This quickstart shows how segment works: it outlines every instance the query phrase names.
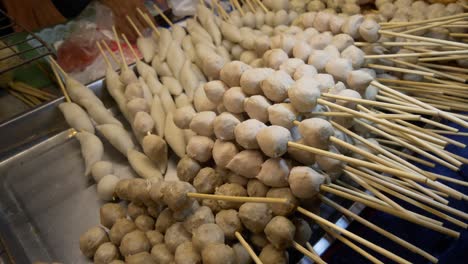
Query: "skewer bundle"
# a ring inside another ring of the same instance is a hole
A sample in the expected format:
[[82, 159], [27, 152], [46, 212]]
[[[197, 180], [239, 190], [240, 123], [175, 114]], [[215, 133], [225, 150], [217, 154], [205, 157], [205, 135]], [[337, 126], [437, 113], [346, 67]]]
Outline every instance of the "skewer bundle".
[[[434, 263], [438, 260], [428, 253], [343, 208], [324, 195], [328, 193], [358, 202], [452, 237], [459, 237], [459, 232], [443, 226], [441, 219], [466, 229], [467, 214], [450, 207], [446, 198], [467, 199], [465, 195], [443, 184], [440, 180], [466, 184], [419, 168], [400, 157], [402, 153], [389, 147], [394, 144], [414, 151], [436, 163], [457, 171], [467, 160], [444, 150], [445, 145], [465, 146], [436, 132], [421, 128], [408, 121], [417, 120], [435, 126], [446, 133], [458, 130], [432, 121], [431, 117], [447, 119], [466, 127], [466, 116], [452, 112], [464, 109], [463, 101], [448, 108], [423, 96], [416, 96], [423, 85], [390, 75], [386, 71], [425, 76], [427, 94], [442, 88], [447, 101], [464, 90], [464, 83], [421, 68], [413, 70], [370, 62], [390, 60], [357, 48], [355, 40], [363, 39], [378, 46], [383, 35], [411, 38], [404, 34], [382, 31], [378, 22], [370, 17], [336, 15], [326, 11], [298, 14], [284, 9], [289, 1], [244, 1], [245, 5], [232, 1], [237, 11], [227, 14], [215, 0], [211, 9], [219, 11], [219, 17], [203, 4], [199, 4], [197, 18], [187, 20], [187, 32], [176, 24], [170, 30], [156, 27], [146, 18], [155, 33], [137, 44], [144, 56], [144, 62], [135, 55], [139, 79], [122, 58], [120, 77], [108, 63], [106, 74], [107, 88], [129, 123], [144, 152], [139, 151], [124, 128], [105, 119], [100, 122], [89, 102], [100, 103], [68, 77], [67, 87], [71, 98], [87, 110], [80, 112], [80, 122], [67, 121], [78, 131], [95, 129], [87, 115], [96, 122], [102, 135], [127, 157], [131, 166], [141, 178], [125, 179], [106, 184], [106, 200], [117, 198], [130, 202], [127, 208], [109, 202], [101, 207], [101, 227], [94, 227], [80, 237], [80, 249], [97, 263], [119, 259], [121, 254], [128, 263], [164, 263], [189, 261], [195, 263], [249, 263], [251, 258], [257, 263], [288, 263], [287, 248], [292, 247], [319, 263], [324, 263], [313, 251], [306, 249], [311, 231], [306, 219], [310, 219], [374, 263], [381, 262], [352, 242], [357, 242], [399, 263], [409, 263], [404, 259], [318, 216], [318, 205], [323, 202]], [[99, 185], [112, 169], [110, 164], [99, 164], [99, 156], [87, 159], [91, 146], [80, 140], [85, 160]], [[163, 176], [167, 162], [167, 145], [181, 158], [177, 166], [178, 181], [164, 181]], [[402, 58], [456, 56], [441, 50], [417, 52], [394, 59], [395, 63], [425, 67]], [[429, 218], [411, 211], [395, 202], [393, 198], [402, 199], [432, 214]], [[428, 46], [446, 44], [460, 49], [465, 43], [423, 37]]]

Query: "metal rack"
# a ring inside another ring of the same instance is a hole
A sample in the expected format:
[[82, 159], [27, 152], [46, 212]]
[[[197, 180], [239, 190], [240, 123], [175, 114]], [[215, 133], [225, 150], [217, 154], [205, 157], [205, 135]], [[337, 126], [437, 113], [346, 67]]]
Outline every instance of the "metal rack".
[[[28, 30], [23, 26], [19, 24], [11, 17], [2, 10], [0, 10], [0, 21], [9, 20], [9, 24], [5, 26], [0, 27], [0, 30], [4, 30], [8, 28], [19, 27], [23, 31], [29, 33], [29, 36], [23, 40], [12, 42], [12, 38], [19, 33], [15, 32], [0, 37], [0, 41], [2, 41], [5, 46], [0, 47], [0, 50], [6, 49], [10, 49], [13, 53], [5, 57], [0, 58], [0, 62], [6, 62], [10, 61], [13, 62], [11, 65], [7, 63], [2, 63], [2, 65], [9, 65], [5, 67], [0, 66], [0, 75], [17, 68], [30, 63], [38, 60], [46, 56], [51, 55], [55, 57], [55, 53], [51, 47], [47, 43], [34, 33]], [[33, 47], [20, 51], [16, 50], [15, 47], [16, 46], [26, 42], [35, 43]], [[27, 59], [28, 55], [32, 55], [33, 57]], [[34, 51], [38, 54], [33, 54]], [[17, 59], [20, 62], [16, 62]]]

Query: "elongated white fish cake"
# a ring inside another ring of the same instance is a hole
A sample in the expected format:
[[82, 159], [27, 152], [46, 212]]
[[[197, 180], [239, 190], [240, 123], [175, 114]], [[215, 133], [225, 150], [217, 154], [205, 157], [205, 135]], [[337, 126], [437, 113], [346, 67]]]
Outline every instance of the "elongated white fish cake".
[[130, 149], [127, 154], [127, 157], [131, 166], [139, 176], [145, 179], [149, 179], [155, 177], [159, 177], [162, 181], [162, 175], [160, 171], [146, 155], [136, 150], [132, 149]]
[[162, 84], [159, 81], [155, 76], [146, 76], [145, 80], [148, 87], [153, 95], [157, 95], [161, 92], [162, 88]]
[[137, 39], [137, 43], [136, 43], [139, 50], [142, 54], [144, 61], [148, 63], [151, 62], [156, 50], [156, 46], [155, 48], [156, 43], [154, 41], [151, 37], [140, 37]]
[[161, 61], [165, 61], [166, 59], [167, 54], [172, 41], [172, 37], [171, 33], [168, 29], [164, 28], [159, 28], [160, 37], [159, 38], [159, 44], [158, 42], [159, 53], [158, 53], [161, 60]]
[[76, 137], [80, 143], [82, 156], [84, 160], [85, 164], [85, 176], [88, 176], [94, 163], [95, 163], [101, 160], [104, 152], [104, 148], [102, 142], [98, 137], [91, 133], [85, 131], [76, 133]]
[[86, 100], [93, 103], [103, 105], [103, 104], [95, 94], [88, 88], [76, 80], [68, 76], [65, 80], [66, 87], [71, 99], [71, 100], [84, 107], [86, 107], [82, 100]]
[[89, 115], [96, 123], [100, 125], [107, 124], [114, 124], [122, 127], [123, 126], [120, 121], [116, 119], [110, 111], [109, 111], [103, 106], [95, 104], [89, 104], [87, 108], [86, 109]]
[[163, 87], [163, 89], [159, 95], [164, 109], [164, 111], [166, 114], [170, 113], [174, 113], [176, 109], [175, 103], [167, 88], [165, 87]]
[[155, 128], [156, 132], [160, 137], [164, 138], [165, 124], [166, 114], [163, 107], [162, 103], [158, 95], [154, 95], [153, 98], [153, 102], [151, 106], [150, 114], [155, 124]]
[[70, 102], [71, 103], [66, 102], [59, 104], [59, 108], [64, 116], [66, 121], [68, 125], [78, 131], [85, 131], [94, 134], [95, 132], [93, 125], [86, 112], [78, 105], [74, 103]]
[[198, 18], [203, 26], [210, 35], [212, 38], [216, 46], [218, 46], [221, 44], [222, 38], [220, 30], [215, 22], [213, 14], [205, 5], [199, 4], [198, 3], [197, 8]]
[[183, 130], [179, 128], [174, 124], [173, 119], [173, 115], [172, 113], [168, 113], [166, 117], [165, 130], [165, 137], [166, 141], [171, 148], [176, 154], [179, 158], [182, 158], [185, 154], [185, 149], [186, 145]]
[[135, 148], [135, 146], [129, 134], [123, 127], [113, 124], [106, 124], [97, 126], [98, 131], [103, 134], [104, 137], [121, 153], [126, 156], [128, 151]]
[[194, 94], [194, 93], [200, 82], [195, 72], [193, 71], [192, 64], [189, 60], [186, 60], [181, 70], [179, 79], [185, 92], [185, 93], [190, 100], [193, 100]]
[[167, 53], [166, 61], [172, 73], [175, 77], [177, 79], [179, 79], [180, 72], [184, 63], [186, 59], [185, 54], [180, 45], [174, 39], [171, 43]]

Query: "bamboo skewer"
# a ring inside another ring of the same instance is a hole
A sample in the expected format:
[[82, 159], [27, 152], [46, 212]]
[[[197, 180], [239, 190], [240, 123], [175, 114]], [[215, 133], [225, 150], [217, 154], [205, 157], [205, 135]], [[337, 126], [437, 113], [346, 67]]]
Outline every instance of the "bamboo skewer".
[[242, 8], [237, 0], [231, 0], [232, 1], [230, 1], [232, 5], [233, 3], [233, 8], [234, 6], [236, 10], [240, 13], [240, 14], [242, 18], [245, 14], [243, 10], [242, 9]]
[[133, 54], [135, 61], [141, 60], [140, 59], [138, 55], [134, 49], [133, 48], [133, 47], [125, 35], [125, 34], [121, 33], [122, 37], [127, 45], [131, 51], [132, 55]]
[[433, 74], [457, 81], [460, 82], [465, 83], [466, 81], [466, 79], [456, 76], [442, 72], [425, 67], [407, 62], [399, 60], [394, 59], [390, 61], [392, 61], [398, 64], [400, 64], [414, 68], [420, 70], [422, 70], [433, 73]]
[[399, 92], [385, 86], [375, 81], [372, 81], [371, 84], [383, 90], [402, 98], [407, 101], [415, 104], [426, 109], [435, 110], [435, 111], [439, 111], [439, 116], [442, 117], [467, 128], [468, 128], [468, 122], [465, 121], [449, 113], [439, 110], [436, 108], [427, 104], [417, 100], [409, 96], [403, 94]]
[[468, 136], [468, 132], [462, 132], [448, 131], [442, 130], [430, 129], [428, 130], [438, 134], [454, 135], [461, 136]]
[[17, 92], [10, 89], [6, 90], [13, 96], [24, 103], [28, 106], [30, 107], [34, 107], [36, 105], [33, 102], [28, 99], [23, 95], [22, 94]]
[[252, 13], [255, 13], [256, 11], [254, 7], [250, 1], [251, 0], [245, 0], [245, 2], [249, 8]]
[[455, 51], [435, 51], [437, 52], [432, 51], [416, 53], [401, 53], [387, 54], [367, 55], [364, 56], [365, 59], [380, 59], [389, 58], [420, 57], [427, 57], [436, 56], [449, 55], [453, 55], [468, 54], [468, 50], [457, 50]]
[[262, 8], [265, 13], [267, 13], [269, 11], [265, 6], [260, 0], [255, 0], [256, 3]]
[[[446, 145], [446, 142], [440, 140], [426, 135], [418, 131], [415, 131], [405, 127], [389, 122], [388, 120], [376, 118], [371, 115], [367, 113], [359, 112], [343, 106], [321, 99], [317, 99], [317, 103], [333, 108], [335, 108], [341, 111], [353, 114], [356, 117], [364, 118], [369, 120], [377, 124], [380, 124], [395, 130], [403, 132], [420, 137], [433, 143], [441, 145]], [[349, 99], [349, 101], [353, 101], [357, 102], [363, 99]], [[349, 97], [344, 97], [347, 101]], [[362, 105], [361, 108], [365, 108]]]
[[151, 28], [156, 35], [159, 36], [160, 36], [160, 33], [156, 26], [146, 13], [143, 13], [141, 9], [139, 8], [136, 9], [139, 14]]
[[156, 10], [163, 18], [170, 27], [172, 27], [174, 24], [172, 22], [156, 4], [153, 4], [153, 6]]
[[449, 56], [441, 57], [443, 56], [438, 57], [428, 58], [419, 58], [418, 61], [423, 62], [439, 61], [446, 60], [452, 60], [467, 59], [468, 57], [468, 55], [455, 55], [453, 56]]
[[[377, 107], [387, 107], [405, 111], [421, 114], [428, 115], [437, 115], [437, 111], [418, 108], [411, 106], [407, 105], [395, 104], [379, 102], [370, 100], [354, 98], [350, 97], [336, 95], [328, 93], [322, 93], [321, 96], [325, 97], [354, 102], [361, 104], [370, 105]], [[319, 99], [317, 99], [323, 101], [325, 100]], [[353, 115], [355, 114], [351, 113], [349, 114]]]
[[254, 251], [240, 233], [236, 231], [235, 234], [236, 238], [238, 239], [240, 243], [248, 253], [252, 259], [256, 264], [263, 264], [263, 263], [258, 257]]
[[464, 13], [455, 15], [440, 17], [431, 19], [423, 20], [411, 22], [405, 22], [399, 23], [396, 25], [392, 25], [392, 22], [385, 22], [379, 24], [382, 26], [386, 26], [386, 29], [391, 29], [395, 28], [411, 26], [424, 24], [441, 21], [444, 21], [448, 19], [453, 19], [463, 17], [467, 17], [468, 15], [468, 14]]
[[293, 245], [292, 246], [297, 250], [303, 254], [308, 257], [316, 263], [325, 264], [327, 263], [321, 259], [317, 254], [314, 254], [299, 244], [297, 242], [293, 241]]
[[99, 42], [100, 41], [96, 41], [96, 45], [97, 45], [102, 57], [103, 57], [104, 60], [108, 68], [112, 69], [112, 65], [109, 60], [108, 58], [105, 54]]
[[387, 203], [375, 197], [370, 195], [367, 193], [360, 190], [352, 190], [347, 187], [345, 187], [331, 183], [328, 186], [332, 188], [336, 189], [354, 196], [359, 197], [366, 200], [379, 204], [383, 206], [390, 207]]
[[120, 44], [120, 40], [119, 40], [117, 32], [115, 28], [115, 26], [112, 27], [113, 31], [115, 40], [118, 46], [119, 51], [122, 62], [121, 63], [121, 68], [129, 69], [123, 52], [122, 48]]
[[451, 41], [443, 40], [432, 38], [416, 36], [408, 34], [404, 34], [385, 30], [379, 30], [378, 32], [383, 35], [387, 35], [391, 36], [398, 37], [420, 41], [431, 42], [439, 44], [453, 46], [463, 48], [468, 48], [468, 44]]
[[70, 97], [67, 92], [61, 78], [60, 77], [58, 73], [56, 68], [60, 69], [59, 65], [55, 62], [52, 57], [49, 57], [50, 61], [52, 62], [53, 66], [51, 67], [55, 77], [57, 79], [57, 83], [58, 83], [61, 90], [64, 95], [66, 102], [70, 103], [72, 102]]
[[434, 168], [435, 166], [435, 164], [422, 159], [416, 157], [409, 154], [405, 153], [401, 151], [396, 150], [392, 148], [384, 146], [381, 146], [388, 151], [392, 152], [394, 154], [407, 159], [421, 164], [429, 167]]
[[288, 147], [291, 147], [310, 152], [319, 155], [325, 156], [330, 158], [339, 160], [360, 166], [369, 168], [375, 170], [391, 174], [396, 176], [409, 178], [419, 182], [425, 182], [427, 178], [420, 175], [416, 175], [411, 173], [384, 166], [379, 165], [374, 163], [364, 161], [346, 156], [326, 151], [320, 149], [307, 146], [293, 142], [288, 142]]
[[429, 63], [419, 63], [420, 65], [432, 68], [440, 69], [450, 71], [452, 71], [464, 73], [468, 73], [468, 69], [458, 67], [442, 65]]
[[382, 65], [374, 64], [367, 64], [367, 66], [371, 68], [384, 70], [388, 71], [392, 71], [406, 73], [419, 75], [424, 76], [428, 76], [433, 77], [436, 75], [433, 73], [423, 71], [415, 70], [410, 70], [408, 69], [395, 67]]
[[[411, 120], [416, 121], [420, 120], [421, 116], [420, 115], [406, 114], [385, 114], [382, 113], [378, 114], [372, 114], [373, 116], [377, 118], [392, 119]], [[314, 116], [320, 116], [339, 117], [353, 117], [353, 115], [348, 113], [338, 112], [311, 112], [310, 114]]]
[[320, 227], [325, 230], [327, 234], [338, 240], [352, 249], [371, 262], [377, 264], [383, 264], [383, 262], [382, 262], [352, 242], [336, 232], [329, 228], [323, 225], [319, 224]]
[[380, 185], [392, 189], [397, 192], [401, 193], [407, 196], [425, 203], [434, 207], [445, 211], [464, 219], [468, 219], [468, 214], [466, 213], [446, 205], [439, 203], [424, 196], [411, 191], [409, 191], [395, 184], [388, 181], [388, 177], [383, 176], [366, 169], [362, 168], [359, 170], [354, 169], [347, 166], [346, 169], [350, 170], [358, 174], [359, 176], [364, 177], [371, 181], [374, 181]]
[[37, 105], [41, 104], [41, 101], [37, 98], [31, 95], [25, 94], [23, 94], [24, 97], [30, 101], [35, 105]]
[[38, 92], [40, 90], [36, 89], [33, 89], [27, 88], [23, 86], [19, 85], [19, 83], [15, 82], [10, 82], [9, 85], [11, 89], [26, 95], [30, 95], [41, 99], [47, 101], [52, 99], [56, 97], [53, 97], [47, 96], [42, 93]]
[[328, 198], [320, 194], [319, 193], [319, 198], [326, 204], [330, 206], [339, 211], [348, 217], [353, 219], [358, 222], [372, 230], [389, 239], [407, 249], [410, 251], [420, 255], [427, 259], [433, 263], [437, 263], [439, 260], [427, 252], [421, 249], [406, 241], [395, 235], [376, 225], [356, 214], [334, 202]]
[[398, 263], [402, 263], [409, 264], [410, 262], [392, 253], [387, 250], [380, 247], [369, 241], [364, 239], [361, 237], [356, 235], [351, 232], [336, 225], [323, 218], [312, 213], [308, 211], [301, 207], [297, 207], [297, 211], [301, 213], [315, 221], [341, 233], [348, 237], [352, 238], [352, 239], [381, 254]]
[[457, 238], [460, 236], [460, 233], [450, 229], [441, 226], [421, 219], [400, 211], [394, 209], [389, 207], [384, 206], [371, 202], [367, 201], [364, 199], [357, 197], [353, 197], [353, 196], [338, 190], [329, 187], [322, 184], [321, 189], [325, 191], [347, 199], [355, 201], [363, 204], [370, 207], [396, 216], [403, 219], [425, 227], [449, 236]]
[[408, 34], [422, 30], [433, 28], [445, 25], [454, 23], [455, 22], [460, 21], [465, 19], [465, 17], [461, 17], [457, 18], [440, 22], [424, 26], [418, 27], [401, 32], [400, 33]]
[[417, 41], [419, 42], [355, 42], [354, 45], [358, 47], [367, 46], [379, 45], [384, 46], [397, 46], [397, 47], [401, 46], [405, 47], [422, 46], [427, 47], [425, 46], [429, 46], [438, 47], [442, 45], [440, 44], [428, 42], [421, 42]]
[[467, 38], [468, 36], [468, 34], [464, 33], [449, 33], [450, 36], [454, 37], [458, 37]]
[[115, 55], [113, 51], [110, 48], [106, 42], [107, 41], [102, 40], [102, 44], [110, 55], [114, 62], [118, 65], [122, 64], [121, 63]]
[[126, 18], [131, 26], [135, 31], [139, 37], [143, 37], [143, 36], [141, 32], [130, 17], [127, 15], [126, 14]]
[[289, 200], [285, 198], [277, 198], [255, 197], [234, 196], [218, 195], [210, 194], [194, 193], [187, 193], [187, 196], [192, 198], [203, 199], [221, 200], [225, 201], [240, 202], [264, 203], [266, 203], [289, 204]]
[[408, 211], [392, 200], [373, 187], [365, 181], [356, 176], [355, 174], [349, 171], [345, 170], [345, 171], [355, 182], [372, 193], [390, 206], [400, 211]]

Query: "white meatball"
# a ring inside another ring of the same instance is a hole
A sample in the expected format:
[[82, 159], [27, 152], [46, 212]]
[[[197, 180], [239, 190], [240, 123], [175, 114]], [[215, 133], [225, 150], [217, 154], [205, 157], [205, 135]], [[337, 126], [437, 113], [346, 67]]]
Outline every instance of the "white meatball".
[[350, 36], [346, 34], [339, 34], [334, 36], [332, 41], [331, 44], [331, 45], [335, 46], [338, 50], [340, 52], [342, 51], [349, 46], [354, 44], [354, 39]]
[[273, 73], [261, 83], [261, 88], [266, 97], [271, 100], [275, 102], [283, 102], [287, 97], [287, 92], [289, 88], [294, 82], [290, 75], [284, 71], [279, 70]]
[[314, 108], [321, 93], [320, 94], [319, 84], [313, 78], [309, 77], [305, 77], [298, 80], [289, 88], [288, 93], [289, 98], [294, 108], [299, 112], [306, 112], [310, 111]]
[[213, 52], [204, 57], [202, 57], [202, 65], [203, 71], [208, 78], [218, 79], [220, 75], [220, 72], [224, 65], [225, 65], [226, 61], [223, 57]]
[[300, 59], [294, 58], [292, 58], [287, 60], [280, 65], [280, 70], [285, 72], [292, 76], [296, 70], [299, 66], [304, 65], [304, 61]]
[[298, 80], [306, 76], [312, 77], [317, 74], [317, 70], [314, 66], [307, 64], [303, 64], [296, 68], [296, 70], [294, 73], [293, 78], [294, 80]]
[[284, 159], [280, 158], [270, 158], [263, 163], [260, 171], [256, 178], [266, 185], [272, 187], [288, 187], [288, 178], [290, 170], [289, 165]]
[[314, 28], [321, 32], [329, 31], [329, 20], [334, 16], [328, 12], [318, 12], [316, 16], [313, 24]]
[[367, 72], [363, 70], [354, 70], [356, 71], [351, 71], [348, 75], [346, 81], [350, 88], [356, 91], [360, 94], [363, 95], [365, 92], [370, 83], [372, 82], [374, 78]]
[[274, 21], [274, 25], [276, 26], [283, 25], [287, 25], [289, 21], [289, 18], [288, 13], [284, 10], [280, 10], [275, 13]]
[[235, 144], [229, 141], [216, 140], [214, 145], [213, 148], [212, 155], [216, 165], [222, 168], [225, 168], [228, 164], [234, 157], [239, 152]]
[[236, 126], [234, 131], [236, 142], [241, 146], [246, 149], [255, 149], [259, 148], [256, 137], [258, 132], [263, 128], [267, 126], [262, 122], [261, 122], [256, 119], [250, 119], [240, 123]]
[[246, 112], [249, 116], [251, 118], [256, 119], [264, 123], [268, 122], [268, 107], [272, 105], [271, 104], [269, 100], [267, 100], [264, 96], [260, 95], [254, 95], [247, 99], [244, 103], [244, 108]]
[[362, 15], [358, 14], [356, 15], [350, 16], [343, 25], [341, 29], [343, 33], [350, 35], [353, 39], [355, 39], [359, 38], [359, 28], [362, 23], [363, 23], [364, 19], [364, 17]]
[[267, 57], [264, 56], [264, 58], [266, 65], [271, 68], [277, 70], [278, 70], [280, 65], [285, 61], [288, 59], [288, 54], [284, 51], [281, 49], [272, 49], [270, 53], [269, 53]]
[[310, 45], [305, 41], [297, 41], [294, 47], [293, 48], [293, 55], [294, 57], [302, 60], [305, 62], [309, 57], [312, 51], [312, 49]]
[[319, 73], [314, 76], [313, 79], [319, 84], [318, 87], [319, 88], [321, 92], [325, 92], [329, 89], [335, 85], [334, 79], [332, 75]]
[[326, 65], [325, 69], [327, 73], [331, 74], [334, 78], [335, 80], [342, 81], [346, 81], [348, 74], [354, 69], [350, 60], [341, 58], [342, 59], [333, 59], [329, 61]]
[[186, 148], [187, 154], [189, 157], [194, 159], [200, 162], [206, 162], [210, 160], [212, 156], [212, 151], [214, 143], [212, 139], [208, 137], [202, 136], [193, 136], [189, 141]]
[[317, 71], [322, 71], [324, 70], [327, 63], [332, 59], [333, 59], [333, 56], [327, 52], [323, 50], [312, 50], [312, 51], [308, 59], [308, 64], [313, 66]]
[[334, 16], [330, 19], [329, 23], [330, 31], [334, 34], [338, 34], [342, 32], [341, 29], [346, 20], [345, 16], [341, 15]]
[[266, 79], [269, 76], [274, 73], [274, 70], [269, 68], [253, 68], [245, 71], [242, 75], [240, 81], [240, 85], [242, 89], [243, 92], [248, 95], [257, 95], [262, 93], [260, 85], [261, 85], [262, 81]]
[[263, 162], [263, 157], [260, 151], [253, 150], [243, 150], [236, 155], [228, 164], [226, 167], [236, 173], [247, 178], [255, 178], [258, 173], [260, 172], [261, 166]]
[[191, 106], [185, 106], [176, 110], [174, 116], [174, 121], [175, 125], [181, 129], [188, 129], [193, 118], [196, 114], [195, 109], [194, 111], [193, 106], [189, 105]]
[[211, 81], [204, 84], [204, 89], [205, 93], [209, 100], [215, 103], [219, 103], [222, 102], [223, 96], [225, 92], [225, 91], [230, 88], [223, 82], [218, 80], [213, 80], [215, 81]]
[[320, 190], [320, 186], [325, 182], [325, 177], [311, 168], [302, 166], [298, 166], [293, 168], [290, 173], [288, 181], [292, 192], [296, 197], [304, 199], [311, 198], [318, 194]]
[[280, 104], [275, 104], [269, 107], [268, 110], [269, 121], [272, 125], [276, 125], [284, 127], [289, 129], [293, 127], [294, 126], [293, 121], [296, 120], [298, 113], [290, 103], [278, 103]]
[[112, 163], [108, 161], [98, 161], [94, 163], [91, 168], [91, 174], [96, 183], [97, 183], [105, 176], [113, 173], [114, 172]]
[[237, 114], [240, 113], [244, 112], [244, 102], [246, 98], [246, 96], [240, 87], [232, 87], [226, 91], [223, 97], [223, 103], [225, 107], [229, 112]]
[[[362, 98], [358, 92], [354, 90], [350, 89], [346, 89], [344, 90], [339, 92], [338, 95], [340, 96], [353, 98], [360, 99]], [[355, 109], [356, 109], [356, 107], [357, 103], [351, 101], [343, 100], [336, 100], [336, 104], [338, 104], [348, 108]]]
[[380, 25], [373, 19], [365, 19], [359, 28], [359, 33], [360, 35], [365, 41], [373, 43], [378, 41], [381, 35], [377, 32], [380, 30]]
[[320, 34], [314, 36], [309, 39], [309, 44], [312, 48], [313, 49], [322, 49], [324, 48], [332, 42], [333, 36], [330, 32], [324, 32]]
[[334, 135], [334, 131], [332, 125], [327, 121], [323, 119], [319, 118], [311, 118], [302, 121], [299, 126], [299, 130], [304, 139], [306, 144], [310, 146], [322, 149], [328, 149], [329, 141], [329, 137]]
[[224, 65], [220, 72], [220, 79], [229, 86], [232, 87], [241, 85], [240, 84], [240, 79], [243, 72], [251, 68], [250, 66], [242, 62], [238, 61], [231, 61], [233, 62], [229, 62]]
[[190, 123], [190, 129], [192, 130], [199, 135], [209, 137], [213, 135], [214, 133], [213, 129], [214, 123], [214, 121], [216, 117], [216, 113], [211, 111], [201, 111], [203, 112], [196, 113], [193, 117]]
[[341, 57], [344, 59], [349, 59], [351, 62], [354, 69], [358, 69], [362, 67], [364, 63], [365, 59], [365, 57], [364, 59], [365, 54], [362, 50], [353, 45], [347, 48], [341, 53]]
[[270, 157], [275, 158], [279, 157], [286, 153], [288, 146], [288, 142], [292, 140], [291, 134], [288, 129], [282, 127], [273, 125], [268, 127], [261, 129], [257, 134], [256, 138], [259, 146], [263, 153]]
[[135, 118], [134, 116], [133, 126], [135, 130], [141, 133], [145, 133], [150, 132], [153, 130], [155, 124], [153, 119], [147, 112], [143, 112], [139, 111], [141, 112], [136, 113]]
[[235, 139], [234, 130], [236, 126], [240, 123], [239, 119], [233, 115], [227, 112], [224, 112], [215, 118], [213, 123], [214, 133], [218, 139], [225, 140], [231, 140]]

